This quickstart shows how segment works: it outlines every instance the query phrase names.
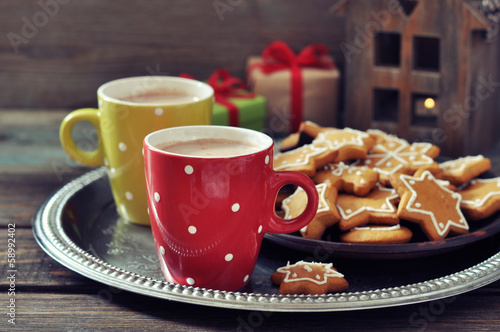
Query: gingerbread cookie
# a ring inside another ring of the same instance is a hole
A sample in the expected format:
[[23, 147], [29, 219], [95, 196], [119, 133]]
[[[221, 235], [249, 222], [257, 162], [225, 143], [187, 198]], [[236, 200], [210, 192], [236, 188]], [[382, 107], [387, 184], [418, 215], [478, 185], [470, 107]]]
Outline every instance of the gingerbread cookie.
[[386, 141], [395, 140], [393, 139], [401, 140], [403, 140], [394, 135], [389, 134], [381, 130], [377, 129], [369, 129], [365, 131], [375, 139], [375, 145], [383, 143]]
[[336, 162], [352, 160], [365, 158], [375, 142], [374, 138], [365, 132], [349, 128], [340, 129], [330, 128], [329, 130], [321, 131], [313, 142], [312, 144], [316, 146], [326, 146], [331, 150], [338, 151], [338, 155], [334, 161]]
[[312, 180], [316, 183], [321, 183], [328, 182], [333, 183], [338, 190], [344, 192], [354, 194], [358, 196], [365, 196], [378, 184], [379, 174], [375, 171], [365, 166], [363, 167], [348, 165], [343, 162], [336, 164], [331, 164], [325, 165], [322, 169], [317, 171]]
[[489, 159], [481, 155], [469, 156], [447, 161], [439, 164], [439, 172], [435, 176], [436, 178], [446, 180], [457, 186], [461, 185], [475, 178], [481, 174], [491, 169], [491, 163]]
[[464, 188], [459, 191], [462, 198], [460, 207], [469, 220], [474, 220], [474, 221], [486, 218], [490, 216], [499, 210], [500, 210], [500, 178], [481, 179], [474, 179]]
[[356, 227], [345, 233], [340, 236], [342, 242], [362, 244], [371, 244], [375, 245], [382, 244], [401, 244], [409, 242], [411, 239], [413, 234], [410, 229], [409, 229], [398, 224], [393, 226], [383, 226], [377, 225], [365, 227]]
[[[442, 186], [452, 191], [456, 191], [455, 192], [458, 190], [457, 186], [454, 185], [449, 182], [451, 181], [438, 179], [436, 177], [436, 182], [440, 184]], [[419, 177], [428, 169], [422, 168], [414, 172], [413, 177]], [[437, 176], [433, 174], [435, 177]]]
[[460, 209], [461, 195], [450, 190], [441, 185], [431, 173], [430, 171], [425, 171], [418, 177], [401, 174], [393, 174], [390, 179], [390, 182], [397, 191], [401, 199], [398, 208], [397, 214], [402, 219], [417, 223], [430, 240], [440, 240], [445, 238], [449, 233], [458, 234], [463, 234], [468, 232], [469, 228], [468, 224]]
[[340, 213], [341, 218], [338, 224], [341, 231], [346, 231], [356, 227], [362, 226], [370, 223], [388, 225], [394, 225], [399, 223], [399, 219], [396, 213], [397, 212], [395, 204], [399, 197], [395, 190], [391, 188], [385, 188], [379, 185], [366, 196], [362, 197], [346, 194], [339, 194], [337, 201], [337, 207]]
[[430, 170], [436, 174], [439, 170], [439, 166], [433, 159], [439, 155], [440, 150], [438, 147], [429, 143], [414, 143], [410, 144], [405, 140], [392, 136], [388, 135], [385, 141], [376, 145], [364, 160], [358, 162], [358, 166], [366, 165], [380, 173], [380, 180], [383, 184], [388, 185], [390, 176], [395, 173], [412, 174], [419, 168], [424, 168]]
[[309, 136], [313, 138], [317, 137], [319, 133], [333, 129], [329, 127], [323, 127], [311, 121], [304, 121], [301, 125], [299, 130], [303, 132]]
[[294, 193], [296, 189], [296, 186], [290, 184], [283, 187], [279, 190], [275, 200], [275, 210], [277, 211], [281, 211], [282, 209], [282, 203], [283, 201]]
[[298, 147], [304, 145], [309, 144], [313, 141], [306, 143], [304, 142], [308, 139], [300, 132], [296, 132], [291, 134], [283, 139], [280, 144], [279, 149], [281, 152], [292, 150]]
[[298, 147], [303, 145], [310, 144], [317, 136], [320, 132], [328, 130], [329, 128], [320, 126], [313, 122], [309, 121], [305, 121], [300, 124], [298, 131], [289, 135], [282, 140], [280, 148], [280, 151], [287, 151]]
[[299, 171], [311, 177], [315, 174], [317, 169], [334, 160], [339, 152], [331, 150], [323, 146], [316, 146], [311, 144], [309, 145], [305, 145], [289, 151], [281, 153], [277, 153], [274, 157], [273, 166], [275, 171]]
[[300, 261], [292, 265], [288, 264], [284, 267], [278, 268], [276, 272], [271, 275], [271, 279], [274, 284], [279, 285], [279, 290], [281, 294], [301, 294], [316, 295], [325, 294], [331, 292], [339, 292], [347, 289], [349, 285], [343, 274], [339, 273], [333, 268], [331, 263], [328, 264], [320, 263]]
[[[303, 237], [311, 239], [320, 239], [327, 228], [337, 223], [340, 218], [339, 213], [335, 205], [337, 198], [337, 189], [330, 183], [324, 183], [316, 185], [317, 192], [318, 190], [319, 202], [317, 212], [315, 216], [307, 226], [303, 227], [300, 231]], [[307, 197], [304, 190], [299, 187], [293, 195], [283, 200], [282, 207], [285, 212], [285, 216], [284, 219], [291, 219], [299, 216], [305, 208], [307, 204]]]

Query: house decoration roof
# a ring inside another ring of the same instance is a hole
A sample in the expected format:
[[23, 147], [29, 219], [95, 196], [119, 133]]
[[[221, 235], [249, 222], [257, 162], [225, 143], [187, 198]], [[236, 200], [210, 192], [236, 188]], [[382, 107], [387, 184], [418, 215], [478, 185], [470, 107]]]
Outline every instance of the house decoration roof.
[[492, 39], [499, 34], [500, 26], [500, 0], [482, 0], [481, 2], [480, 9], [484, 16], [492, 23], [492, 28], [488, 29], [487, 36], [488, 39]]
[[[500, 31], [500, 0], [457, 0], [462, 2], [462, 3], [476, 19], [481, 27], [487, 31], [487, 39], [492, 40]], [[398, 1], [406, 16], [410, 16], [420, 0], [387, 0], [390, 1]], [[330, 9], [330, 13], [337, 14], [345, 14], [346, 10], [346, 4], [352, 0], [338, 0]]]

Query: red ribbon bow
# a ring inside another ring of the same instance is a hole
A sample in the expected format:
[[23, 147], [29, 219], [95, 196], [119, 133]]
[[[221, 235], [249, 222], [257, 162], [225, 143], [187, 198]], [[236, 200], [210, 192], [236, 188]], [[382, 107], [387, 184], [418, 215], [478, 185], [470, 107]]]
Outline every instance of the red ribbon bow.
[[[228, 111], [229, 125], [232, 126], [239, 126], [239, 114], [238, 107], [227, 98], [254, 98], [255, 94], [246, 91], [245, 83], [239, 78], [232, 77], [227, 69], [222, 68], [217, 70], [209, 77], [207, 82], [214, 90], [214, 98], [216, 102], [226, 107]], [[188, 74], [181, 74], [180, 77], [190, 78], [194, 79], [194, 77]]]
[[329, 52], [328, 48], [324, 45], [315, 43], [307, 46], [297, 55], [293, 52], [287, 44], [281, 41], [275, 41], [268, 46], [262, 53], [262, 58], [263, 62], [256, 65], [265, 73], [268, 74], [276, 71], [290, 69], [291, 71], [291, 88], [290, 129], [293, 133], [298, 130], [303, 117], [302, 111], [303, 105], [303, 83], [301, 67], [311, 67], [328, 69], [335, 68], [333, 61], [325, 57]]

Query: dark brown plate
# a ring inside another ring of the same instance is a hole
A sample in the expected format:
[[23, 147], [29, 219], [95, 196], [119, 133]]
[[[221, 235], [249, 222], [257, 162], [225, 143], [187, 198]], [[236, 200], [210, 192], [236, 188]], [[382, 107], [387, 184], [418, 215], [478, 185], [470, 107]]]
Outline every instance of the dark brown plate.
[[[470, 232], [466, 234], [451, 237], [438, 241], [427, 241], [425, 237], [416, 226], [410, 223], [405, 223], [404, 225], [411, 228], [414, 233], [414, 237], [410, 243], [402, 244], [380, 245], [368, 245], [348, 243], [343, 243], [338, 240], [338, 234], [326, 232], [321, 240], [313, 240], [304, 238], [298, 234], [266, 234], [266, 238], [273, 242], [292, 249], [299, 250], [318, 256], [326, 255], [336, 257], [340, 257], [370, 259], [403, 259], [430, 256], [447, 252], [461, 248], [490, 237], [500, 232], [500, 211], [488, 218], [480, 221], [473, 222], [469, 222]], [[480, 177], [485, 178], [497, 177], [491, 172], [486, 172]]]

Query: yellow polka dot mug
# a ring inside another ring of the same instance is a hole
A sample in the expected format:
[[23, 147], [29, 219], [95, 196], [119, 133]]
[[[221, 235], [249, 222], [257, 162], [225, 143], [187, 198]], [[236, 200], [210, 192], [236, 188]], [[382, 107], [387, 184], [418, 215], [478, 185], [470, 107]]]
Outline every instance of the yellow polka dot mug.
[[[144, 141], [145, 168], [151, 226], [162, 271], [168, 281], [185, 285], [231, 291], [237, 290], [245, 286], [251, 278], [265, 233], [288, 233], [296, 231], [307, 225], [317, 213], [319, 199], [316, 187], [309, 177], [299, 172], [285, 171], [280, 172], [273, 169], [273, 140], [263, 133], [243, 128], [224, 126], [190, 126], [165, 129], [149, 134]], [[298, 217], [287, 219], [279, 218], [275, 212], [275, 200], [280, 188], [288, 183], [302, 187], [307, 196], [305, 210]]]
[[[210, 125], [212, 120], [213, 90], [209, 85], [195, 80], [176, 77], [160, 76], [145, 76], [119, 79], [104, 84], [97, 90], [99, 109], [89, 108], [76, 110], [67, 115], [60, 126], [60, 138], [62, 146], [73, 160], [89, 166], [107, 166], [111, 188], [119, 215], [124, 219], [137, 224], [150, 225], [147, 209], [147, 202], [142, 145], [145, 136], [160, 129], [178, 126], [199, 125]], [[80, 121], [90, 122], [97, 130], [97, 148], [93, 151], [86, 151], [79, 148], [72, 135], [73, 126]]]

